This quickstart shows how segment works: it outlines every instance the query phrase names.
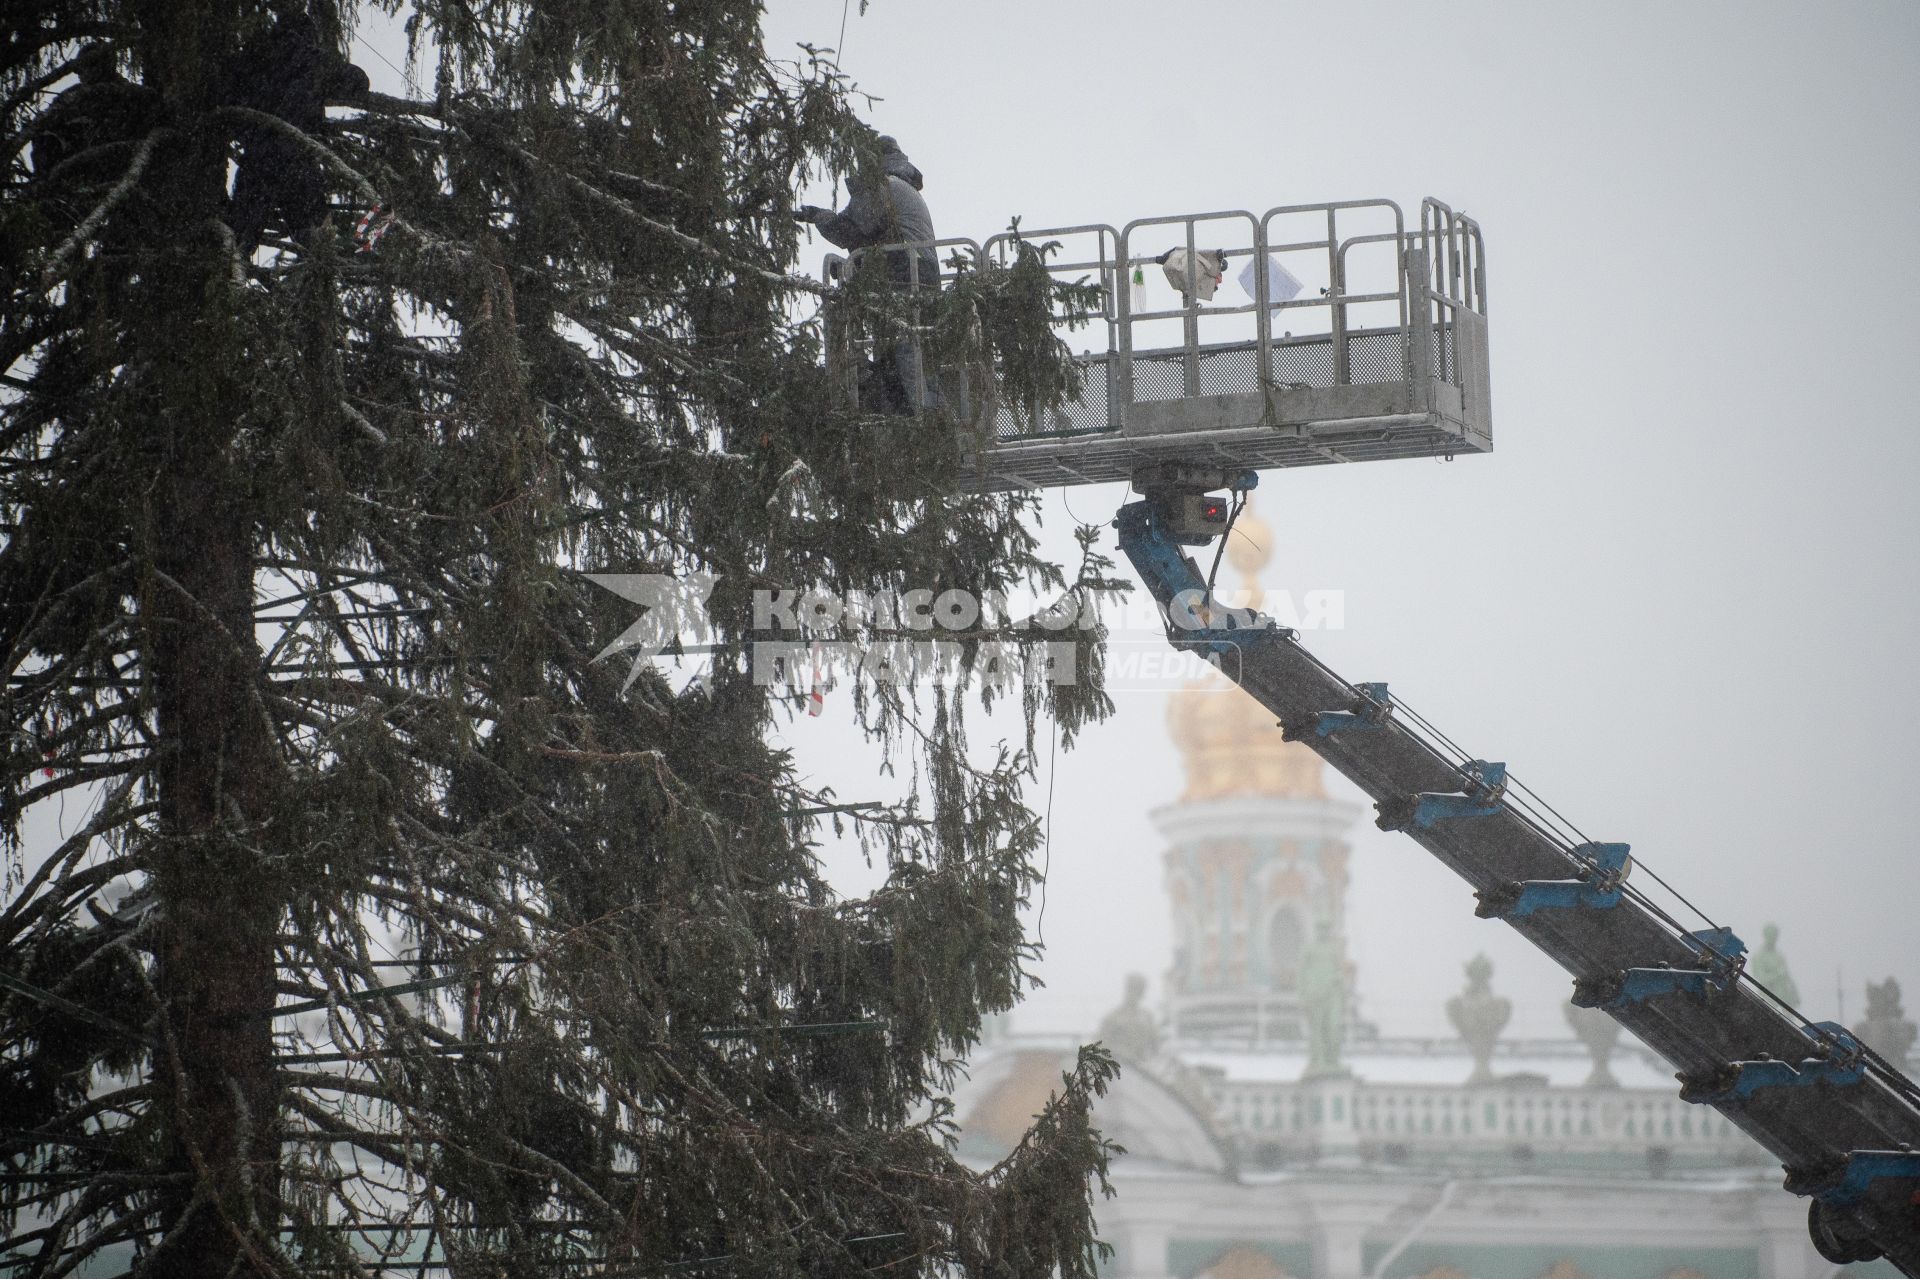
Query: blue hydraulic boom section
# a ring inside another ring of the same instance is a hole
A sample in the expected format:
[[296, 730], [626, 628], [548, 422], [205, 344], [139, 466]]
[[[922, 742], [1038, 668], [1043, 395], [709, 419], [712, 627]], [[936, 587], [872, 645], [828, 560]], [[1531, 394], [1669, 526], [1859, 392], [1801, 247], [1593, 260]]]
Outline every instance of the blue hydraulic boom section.
[[1243, 491], [1256, 483], [1252, 473], [1184, 468], [1135, 477], [1144, 499], [1123, 506], [1116, 520], [1120, 544], [1163, 613], [1172, 645], [1205, 655], [1274, 715], [1284, 736], [1313, 750], [1374, 800], [1382, 829], [1402, 831], [1465, 879], [1478, 897], [1477, 915], [1504, 920], [1573, 975], [1575, 1003], [1604, 1010], [1675, 1066], [1683, 1100], [1712, 1106], [1783, 1161], [1788, 1191], [1809, 1197], [1809, 1229], [1818, 1252], [1835, 1263], [1886, 1258], [1912, 1279], [1920, 1274], [1920, 1091], [1839, 1024], [1804, 1022], [1744, 977], [1745, 945], [1724, 926], [1689, 931], [1628, 883], [1633, 862], [1624, 843], [1575, 842], [1516, 801], [1504, 763], [1460, 758], [1411, 714], [1401, 715], [1385, 683], [1349, 684], [1310, 655], [1293, 632], [1254, 612], [1216, 607], [1203, 574], [1182, 547], [1204, 545], [1231, 525], [1209, 488]]

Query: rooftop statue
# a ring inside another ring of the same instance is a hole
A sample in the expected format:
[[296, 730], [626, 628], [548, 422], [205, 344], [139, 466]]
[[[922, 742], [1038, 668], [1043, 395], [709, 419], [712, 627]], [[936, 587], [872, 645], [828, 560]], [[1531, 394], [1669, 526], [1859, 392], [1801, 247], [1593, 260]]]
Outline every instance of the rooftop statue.
[[1785, 960], [1777, 948], [1777, 942], [1780, 930], [1777, 924], [1769, 923], [1764, 926], [1762, 948], [1752, 956], [1747, 965], [1749, 975], [1789, 1005], [1799, 1005], [1799, 993]]
[[1131, 973], [1126, 977], [1124, 1001], [1101, 1020], [1095, 1037], [1120, 1059], [1144, 1064], [1154, 1058], [1159, 1051], [1161, 1035], [1153, 1015], [1143, 1006], [1147, 982], [1141, 974]]
[[1307, 1031], [1309, 1058], [1305, 1073], [1307, 1077], [1345, 1074], [1340, 1059], [1347, 1023], [1348, 994], [1343, 957], [1327, 918], [1317, 920], [1314, 939], [1303, 950], [1297, 973], [1297, 990]]

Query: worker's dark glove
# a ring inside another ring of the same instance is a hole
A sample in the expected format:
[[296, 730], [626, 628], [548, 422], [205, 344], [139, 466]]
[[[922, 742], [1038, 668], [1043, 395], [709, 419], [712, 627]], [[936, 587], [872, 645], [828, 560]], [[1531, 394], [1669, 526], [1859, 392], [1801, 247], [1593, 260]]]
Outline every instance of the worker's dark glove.
[[831, 217], [831, 211], [818, 206], [804, 205], [794, 210], [793, 217], [799, 223], [816, 224], [825, 218]]

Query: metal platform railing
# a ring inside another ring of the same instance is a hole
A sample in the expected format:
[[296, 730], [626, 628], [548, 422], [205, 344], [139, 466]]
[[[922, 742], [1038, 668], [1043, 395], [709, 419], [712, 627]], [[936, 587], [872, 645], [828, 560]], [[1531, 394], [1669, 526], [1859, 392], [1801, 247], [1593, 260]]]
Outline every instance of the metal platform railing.
[[[1486, 330], [1485, 252], [1479, 224], [1434, 199], [1423, 200], [1417, 227], [1388, 199], [1148, 217], [1117, 227], [1098, 223], [935, 243], [942, 259], [1008, 266], [1021, 242], [1058, 244], [1045, 266], [1055, 280], [1098, 284], [1099, 307], [1085, 327], [1055, 326], [1083, 373], [1080, 398], [1037, 418], [987, 395], [970, 401], [988, 407], [973, 454], [972, 488], [986, 490], [1123, 481], [1142, 466], [1174, 458], [1262, 468], [1490, 451], [1492, 444]], [[1220, 252], [1224, 279], [1211, 299], [1176, 290], [1157, 260], [1168, 250]]]

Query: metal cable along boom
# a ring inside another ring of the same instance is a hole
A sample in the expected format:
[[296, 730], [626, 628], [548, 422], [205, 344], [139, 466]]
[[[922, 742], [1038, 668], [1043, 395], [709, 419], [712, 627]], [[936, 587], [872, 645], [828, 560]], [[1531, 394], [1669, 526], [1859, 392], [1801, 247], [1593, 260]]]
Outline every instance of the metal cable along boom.
[[[1143, 498], [1118, 512], [1119, 543], [1166, 615], [1172, 645], [1205, 655], [1276, 716], [1287, 739], [1305, 744], [1375, 800], [1381, 828], [1405, 832], [1473, 885], [1482, 917], [1504, 919], [1574, 975], [1574, 1004], [1603, 1009], [1677, 1068], [1684, 1100], [1712, 1106], [1783, 1161], [1788, 1190], [1809, 1197], [1809, 1230], [1819, 1254], [1836, 1263], [1885, 1259], [1920, 1279], [1920, 1088], [1839, 1024], [1806, 1019], [1745, 972], [1745, 943], [1709, 918], [1686, 924], [1632, 882], [1628, 845], [1592, 841], [1508, 774], [1505, 764], [1472, 758], [1380, 684], [1347, 684], [1268, 617], [1217, 607], [1205, 576], [1182, 549], [1225, 536], [1258, 469], [1492, 452], [1484, 242], [1477, 221], [1429, 196], [1413, 223], [1388, 199], [1173, 215], [919, 246], [959, 249], [967, 262], [1003, 262], [1021, 243], [1055, 241], [1042, 266], [1057, 282], [1098, 281], [1106, 349], [1083, 354], [1080, 396], [1051, 414], [1026, 414], [997, 402], [976, 430], [969, 487], [983, 491], [1097, 484], [1129, 477]], [[1223, 298], [1169, 269], [1179, 305], [1132, 297], [1168, 239], [1189, 264], [1207, 243], [1221, 269], [1244, 261], [1246, 302]], [[1305, 296], [1284, 261], [1328, 282], [1320, 297]], [[1701, 913], [1643, 864], [1638, 869], [1688, 914]], [[1153, 345], [1172, 323], [1181, 327], [1177, 345]]]
[[1258, 483], [1254, 472], [1164, 464], [1135, 476], [1144, 499], [1123, 506], [1116, 521], [1120, 545], [1167, 618], [1170, 644], [1205, 656], [1276, 716], [1285, 738], [1308, 746], [1374, 800], [1381, 829], [1403, 831], [1474, 887], [1480, 917], [1503, 919], [1574, 975], [1574, 1004], [1603, 1009], [1677, 1068], [1683, 1100], [1712, 1106], [1783, 1161], [1786, 1190], [1810, 1197], [1809, 1229], [1820, 1255], [1835, 1263], [1887, 1258], [1911, 1279], [1920, 1273], [1920, 1089], [1837, 1022], [1810, 1023], [1744, 973], [1745, 946], [1729, 927], [1688, 928], [1627, 880], [1633, 866], [1626, 844], [1591, 842], [1510, 778], [1503, 763], [1472, 759], [1390, 696], [1385, 683], [1349, 684], [1313, 657], [1291, 632], [1256, 612], [1216, 607], [1205, 576], [1183, 550], [1225, 535], [1231, 514], [1208, 490], [1243, 492]]

